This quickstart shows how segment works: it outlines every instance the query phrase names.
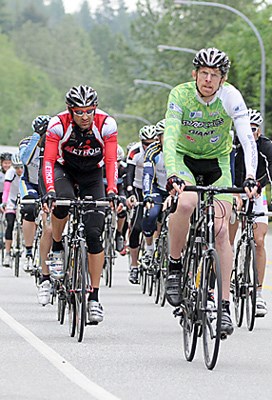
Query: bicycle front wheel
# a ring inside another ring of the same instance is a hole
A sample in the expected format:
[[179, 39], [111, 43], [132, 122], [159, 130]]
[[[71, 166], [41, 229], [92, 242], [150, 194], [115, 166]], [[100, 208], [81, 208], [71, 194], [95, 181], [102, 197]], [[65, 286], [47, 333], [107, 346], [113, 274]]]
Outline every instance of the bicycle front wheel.
[[168, 267], [169, 244], [166, 234], [163, 238], [161, 251], [160, 262], [160, 272], [159, 276], [160, 280], [160, 303], [161, 307], [164, 307], [166, 300], [166, 292], [165, 287], [167, 275]]
[[240, 240], [237, 245], [235, 260], [234, 267], [233, 297], [234, 306], [235, 310], [235, 316], [237, 327], [241, 327], [243, 320], [244, 313], [245, 295], [245, 282], [244, 277], [245, 259], [246, 243], [242, 240]]
[[16, 277], [19, 277], [20, 256], [21, 242], [21, 233], [19, 224], [18, 224], [15, 229], [15, 238], [14, 243], [15, 247], [14, 252], [14, 272]]
[[246, 251], [245, 273], [246, 289], [245, 293], [246, 305], [246, 317], [248, 330], [251, 331], [253, 330], [255, 321], [256, 305], [257, 278], [256, 255], [255, 243], [254, 240], [250, 240], [247, 246]]
[[86, 275], [88, 268], [87, 269], [88, 264], [86, 247], [85, 246], [85, 242], [81, 241], [77, 250], [77, 255], [76, 260], [77, 266], [76, 270], [77, 270], [75, 290], [76, 315], [77, 341], [81, 342], [83, 338], [86, 321], [86, 305], [87, 301], [86, 296], [87, 296], [86, 285]]
[[216, 250], [212, 249], [205, 253], [203, 261], [201, 284], [201, 297], [203, 333], [203, 346], [204, 358], [207, 368], [211, 370], [215, 367], [218, 358], [221, 335], [222, 300], [222, 282], [219, 258]]

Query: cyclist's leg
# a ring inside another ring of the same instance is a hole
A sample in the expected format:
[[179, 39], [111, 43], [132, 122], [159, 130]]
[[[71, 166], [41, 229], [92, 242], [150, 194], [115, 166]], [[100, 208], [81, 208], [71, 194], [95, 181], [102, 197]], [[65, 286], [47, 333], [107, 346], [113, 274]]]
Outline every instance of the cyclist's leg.
[[[168, 301], [172, 306], [176, 306], [180, 305], [182, 299], [181, 296], [181, 272], [182, 268], [181, 261], [181, 253], [185, 246], [190, 222], [190, 218], [197, 204], [197, 194], [192, 192], [183, 192], [179, 197], [177, 206], [175, 212], [171, 213], [169, 220], [169, 231], [170, 253], [168, 269], [169, 269], [166, 284], [166, 297]], [[195, 184], [195, 179], [191, 171], [185, 164], [183, 155], [178, 155], [176, 163], [179, 176], [184, 179], [186, 185]]]
[[[146, 265], [150, 265], [152, 260], [154, 249], [154, 242], [153, 237], [154, 233], [156, 230], [157, 226], [157, 222], [158, 216], [162, 208], [162, 204], [155, 204], [157, 203], [161, 203], [162, 201], [162, 196], [158, 188], [157, 191], [156, 196], [154, 196], [154, 201], [155, 203], [153, 207], [149, 210], [149, 214], [147, 215], [143, 219], [142, 228], [143, 226], [143, 233], [145, 237], [146, 241], [144, 260], [144, 261]], [[155, 188], [154, 191], [156, 190]]]
[[[22, 223], [22, 227], [24, 239], [26, 250], [26, 257], [24, 265], [24, 271], [31, 271], [33, 268], [33, 262], [32, 258], [33, 256], [32, 252], [33, 244], [36, 228], [35, 219], [37, 215], [37, 204], [27, 204], [21, 205]], [[22, 199], [38, 199], [38, 186], [30, 183], [22, 179], [21, 178], [20, 185], [20, 194]]]
[[5, 255], [3, 263], [3, 266], [10, 266], [11, 260], [11, 254], [12, 238], [12, 234], [16, 216], [14, 211], [10, 210], [6, 210], [5, 215], [5, 216], [7, 223], [5, 234]]
[[[48, 262], [48, 255], [52, 246], [52, 226], [51, 221], [48, 220], [48, 216], [46, 213], [42, 212], [42, 234], [40, 240], [40, 254], [41, 260], [42, 276], [41, 281], [50, 279], [50, 273], [49, 268], [46, 262], [47, 260]], [[41, 198], [46, 194], [46, 191], [43, 179], [42, 171], [40, 169], [39, 174], [39, 184], [38, 191]]]
[[[104, 253], [102, 236], [104, 225], [105, 216], [104, 209], [101, 207], [84, 215], [84, 220], [86, 239], [88, 250], [88, 266], [92, 291], [89, 296], [87, 309], [90, 322], [99, 322], [103, 321], [104, 313], [103, 308], [99, 300], [100, 279], [104, 263]], [[92, 174], [91, 181], [89, 176], [84, 178], [79, 184], [80, 197], [83, 198], [86, 196], [92, 196], [93, 200], [103, 198], [105, 194], [104, 190], [104, 186], [102, 178], [102, 170], [97, 170]]]
[[[135, 284], [139, 284], [139, 273], [138, 260], [140, 241], [140, 235], [142, 231], [143, 217], [143, 205], [138, 205], [134, 211], [134, 214], [130, 224], [129, 245], [130, 258], [129, 275], [129, 279], [130, 283]], [[143, 199], [142, 190], [137, 188], [135, 191], [136, 200], [141, 203]]]
[[[59, 278], [63, 277], [64, 253], [62, 241], [62, 236], [68, 217], [69, 207], [55, 207], [53, 211], [51, 220], [52, 228], [52, 237], [53, 241], [52, 246], [53, 257], [52, 262], [51, 271], [55, 278]], [[74, 188], [74, 183], [71, 177], [66, 169], [56, 163], [55, 168], [55, 184], [56, 196], [59, 197], [69, 199], [75, 199]]]
[[[232, 210], [233, 196], [229, 194], [215, 195], [215, 223], [216, 245], [216, 249], [218, 253], [220, 261], [222, 278], [222, 318], [221, 331], [229, 335], [233, 333], [233, 326], [230, 315], [230, 305], [229, 301], [230, 289], [230, 281], [233, 259], [233, 253], [229, 238], [229, 222]], [[221, 187], [226, 186], [231, 187], [232, 183], [229, 164], [229, 157], [226, 156], [218, 159], [218, 165], [222, 172], [220, 178], [213, 182], [213, 185]]]
[[[262, 297], [262, 288], [264, 280], [265, 275], [266, 261], [265, 238], [268, 230], [268, 217], [266, 216], [256, 217], [254, 229], [254, 238], [256, 245], [256, 256], [257, 266], [258, 282], [256, 304], [256, 316], [265, 316], [267, 312], [267, 306], [265, 301]], [[253, 211], [258, 212], [268, 212], [266, 197], [263, 191], [261, 196], [257, 199], [256, 199]]]

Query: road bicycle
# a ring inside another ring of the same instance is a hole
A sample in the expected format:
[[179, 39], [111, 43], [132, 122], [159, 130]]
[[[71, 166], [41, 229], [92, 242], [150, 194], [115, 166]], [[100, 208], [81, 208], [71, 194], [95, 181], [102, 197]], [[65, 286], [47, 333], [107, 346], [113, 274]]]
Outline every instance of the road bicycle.
[[258, 282], [257, 266], [256, 261], [256, 247], [254, 239], [254, 229], [255, 219], [260, 216], [271, 215], [271, 213], [258, 212], [258, 213], [253, 211], [254, 201], [247, 200], [245, 208], [237, 213], [241, 224], [241, 234], [236, 246], [234, 266], [231, 278], [231, 289], [235, 311], [236, 326], [241, 327], [244, 319], [244, 310], [246, 313], [246, 321], [248, 330], [252, 331], [255, 323], [256, 305], [256, 298]]
[[62, 200], [56, 200], [55, 206], [65, 206], [70, 208], [69, 212], [71, 220], [70, 232], [68, 233], [67, 242], [69, 250], [65, 267], [63, 283], [63, 288], [64, 292], [62, 309], [65, 309], [66, 303], [68, 307], [69, 333], [73, 337], [77, 331], [77, 339], [80, 343], [83, 339], [85, 326], [98, 324], [96, 323], [89, 323], [87, 317], [87, 297], [92, 290], [89, 277], [88, 268], [88, 260], [86, 240], [85, 236], [84, 215], [90, 212], [95, 212], [102, 207], [109, 207], [110, 203], [109, 200], [92, 200], [91, 196], [83, 199], [70, 200], [66, 199]]
[[174, 311], [174, 315], [180, 317], [180, 323], [183, 329], [183, 334], [184, 354], [187, 361], [192, 361], [195, 354], [198, 337], [202, 336], [203, 346], [203, 353], [206, 366], [210, 370], [214, 368], [218, 358], [220, 343], [221, 339], [227, 338], [221, 331], [222, 303], [222, 283], [220, 263], [218, 255], [215, 247], [215, 225], [214, 195], [221, 193], [241, 193], [243, 190], [239, 188], [218, 187], [210, 186], [186, 186], [184, 190], [189, 191], [194, 191], [198, 193], [198, 203], [192, 216], [191, 221], [186, 248], [183, 257], [182, 296], [182, 301], [181, 306]]

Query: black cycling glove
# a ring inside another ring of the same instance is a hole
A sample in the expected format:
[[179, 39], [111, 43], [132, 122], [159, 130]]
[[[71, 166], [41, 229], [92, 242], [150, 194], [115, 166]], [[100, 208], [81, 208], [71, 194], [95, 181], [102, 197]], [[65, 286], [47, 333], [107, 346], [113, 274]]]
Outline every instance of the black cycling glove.
[[262, 189], [260, 183], [254, 179], [252, 178], [248, 178], [244, 181], [243, 186], [244, 189], [247, 188], [251, 191], [250, 192], [254, 189], [255, 186], [257, 186], [257, 193], [260, 194]]
[[166, 189], [169, 193], [173, 188], [173, 184], [175, 183], [180, 187], [185, 184], [184, 180], [180, 178], [175, 175], [172, 176], [167, 179]]

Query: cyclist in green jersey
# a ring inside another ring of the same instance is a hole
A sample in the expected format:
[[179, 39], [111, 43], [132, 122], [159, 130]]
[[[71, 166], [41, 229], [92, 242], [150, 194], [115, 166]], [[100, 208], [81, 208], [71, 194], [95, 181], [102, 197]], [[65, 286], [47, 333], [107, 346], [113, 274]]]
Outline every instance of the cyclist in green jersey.
[[[255, 196], [258, 188], [255, 179], [257, 163], [257, 155], [256, 146], [251, 129], [246, 105], [240, 92], [234, 87], [226, 82], [230, 64], [228, 56], [223, 52], [215, 48], [209, 48], [198, 51], [193, 61], [195, 69], [192, 71], [193, 81], [179, 85], [172, 89], [169, 96], [166, 114], [166, 124], [164, 138], [164, 156], [167, 173], [167, 190], [173, 195], [177, 193], [179, 198], [176, 211], [171, 215], [169, 223], [170, 249], [169, 271], [166, 284], [166, 294], [168, 302], [173, 306], [178, 306], [181, 302], [181, 273], [182, 267], [181, 254], [186, 242], [190, 219], [197, 202], [197, 194], [193, 192], [183, 192], [184, 185], [195, 185], [197, 176], [202, 175], [204, 185], [227, 186], [232, 186], [230, 170], [230, 153], [232, 149], [232, 139], [229, 133], [233, 122], [237, 133], [244, 150], [246, 170], [246, 178], [244, 184], [245, 191], [249, 197]], [[230, 315], [229, 294], [232, 263], [232, 251], [229, 241], [228, 222], [231, 214], [232, 204], [232, 195], [218, 195], [215, 204], [215, 214], [216, 246], [221, 262], [223, 294], [222, 311], [222, 331], [228, 335], [233, 333], [233, 325]]]

